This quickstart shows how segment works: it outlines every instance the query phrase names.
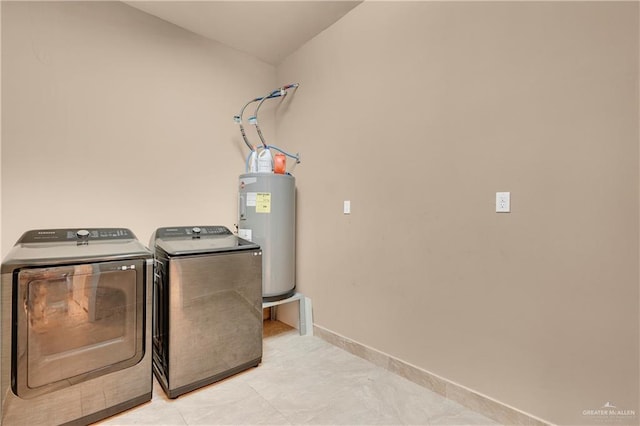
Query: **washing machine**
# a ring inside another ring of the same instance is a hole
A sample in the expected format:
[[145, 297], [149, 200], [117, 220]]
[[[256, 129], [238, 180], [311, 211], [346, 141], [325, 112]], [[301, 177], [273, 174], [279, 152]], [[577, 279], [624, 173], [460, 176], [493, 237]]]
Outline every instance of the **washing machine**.
[[89, 424], [150, 400], [152, 395], [152, 365], [151, 334], [153, 255], [129, 229], [119, 228], [47, 229], [27, 231], [18, 241], [3, 261], [1, 268], [0, 319], [2, 331], [0, 377], [2, 403], [0, 407], [1, 425]]
[[238, 237], [222, 226], [184, 226], [159, 228], [152, 236], [150, 245], [155, 251], [153, 348], [154, 355], [153, 364], [155, 375], [167, 395], [173, 398], [260, 364], [262, 356], [262, 252], [259, 245]]

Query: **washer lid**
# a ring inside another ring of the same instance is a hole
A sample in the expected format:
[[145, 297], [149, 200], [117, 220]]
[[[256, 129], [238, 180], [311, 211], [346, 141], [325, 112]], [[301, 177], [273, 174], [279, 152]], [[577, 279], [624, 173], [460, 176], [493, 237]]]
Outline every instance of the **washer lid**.
[[169, 255], [184, 255], [213, 253], [242, 250], [251, 250], [260, 249], [259, 245], [241, 238], [235, 235], [227, 228], [223, 226], [182, 226], [180, 227], [170, 227], [158, 228], [155, 233], [155, 247], [163, 250]]
[[31, 230], [24, 233], [3, 261], [2, 268], [3, 273], [25, 266], [55, 265], [73, 262], [83, 262], [106, 261], [130, 258], [151, 258], [152, 254], [144, 245], [137, 240], [133, 232], [125, 228], [66, 228], [64, 229], [47, 229]]

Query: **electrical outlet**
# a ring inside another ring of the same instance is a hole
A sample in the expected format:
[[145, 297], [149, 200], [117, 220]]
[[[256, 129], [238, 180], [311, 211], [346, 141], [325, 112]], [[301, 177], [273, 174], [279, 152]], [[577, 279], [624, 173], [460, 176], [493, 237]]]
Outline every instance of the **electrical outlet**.
[[510, 213], [510, 192], [496, 192], [496, 212], [501, 213]]

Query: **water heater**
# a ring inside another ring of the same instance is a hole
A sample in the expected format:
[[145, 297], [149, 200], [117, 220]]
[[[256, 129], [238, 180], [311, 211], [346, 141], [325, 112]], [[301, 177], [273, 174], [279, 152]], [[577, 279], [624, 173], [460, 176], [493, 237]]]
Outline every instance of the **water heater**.
[[246, 173], [239, 176], [238, 233], [240, 237], [259, 244], [263, 252], [263, 280], [262, 293], [264, 301], [277, 301], [293, 295], [295, 291], [295, 178], [289, 174], [263, 173]]

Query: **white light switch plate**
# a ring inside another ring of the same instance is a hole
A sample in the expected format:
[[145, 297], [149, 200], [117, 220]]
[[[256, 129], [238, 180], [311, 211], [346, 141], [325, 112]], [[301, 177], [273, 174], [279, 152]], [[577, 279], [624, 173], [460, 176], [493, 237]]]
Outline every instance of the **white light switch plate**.
[[510, 192], [496, 192], [496, 212], [501, 213], [510, 213]]
[[346, 214], [350, 214], [351, 212], [351, 207], [350, 200], [345, 200], [344, 202], [343, 209], [343, 213]]

